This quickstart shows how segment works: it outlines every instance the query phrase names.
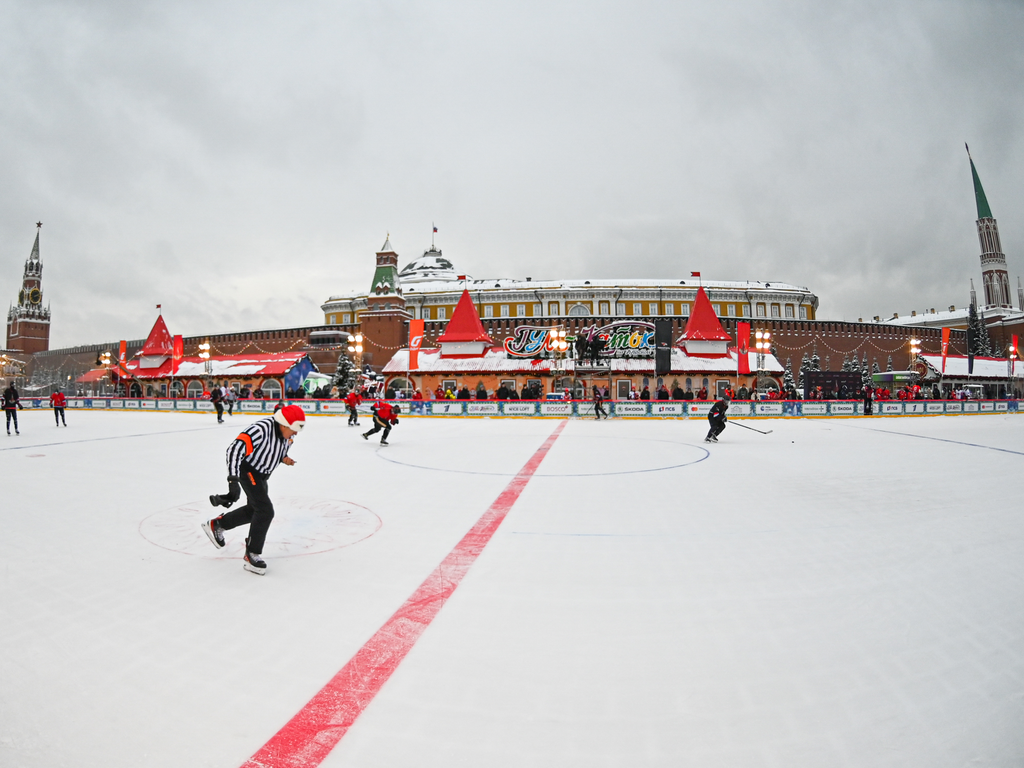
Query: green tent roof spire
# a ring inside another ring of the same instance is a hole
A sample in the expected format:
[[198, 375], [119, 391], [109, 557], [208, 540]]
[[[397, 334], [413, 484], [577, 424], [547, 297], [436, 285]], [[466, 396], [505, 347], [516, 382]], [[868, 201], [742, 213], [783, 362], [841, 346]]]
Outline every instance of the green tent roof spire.
[[973, 180], [977, 205], [978, 219], [994, 218], [991, 211], [977, 172], [969, 151], [969, 147], [965, 144], [969, 157]]

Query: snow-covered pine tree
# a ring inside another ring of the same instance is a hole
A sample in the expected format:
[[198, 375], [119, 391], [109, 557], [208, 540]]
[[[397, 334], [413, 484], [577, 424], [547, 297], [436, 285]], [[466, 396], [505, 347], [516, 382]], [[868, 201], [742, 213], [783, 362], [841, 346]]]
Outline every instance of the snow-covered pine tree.
[[848, 354], [844, 354], [844, 357], [841, 369], [842, 372], [850, 372], [850, 360]]
[[813, 350], [812, 356], [810, 362], [810, 366], [809, 370], [814, 371], [821, 371], [820, 358], [818, 355], [816, 347]]
[[798, 384], [802, 391], [805, 386], [805, 373], [810, 370], [810, 360], [806, 351], [803, 355], [801, 365], [799, 369], [799, 377]]
[[343, 397], [354, 387], [358, 375], [358, 371], [346, 353], [342, 352], [339, 356], [337, 363], [336, 371], [332, 380], [332, 385], [338, 388], [339, 395]]
[[978, 313], [974, 304], [969, 305], [968, 324], [968, 337], [971, 343], [969, 350], [969, 354], [980, 356], [993, 356], [993, 351], [988, 331], [987, 325], [984, 321], [984, 317]]
[[785, 390], [795, 390], [796, 387], [793, 375], [791, 358], [787, 358], [785, 369], [783, 386]]

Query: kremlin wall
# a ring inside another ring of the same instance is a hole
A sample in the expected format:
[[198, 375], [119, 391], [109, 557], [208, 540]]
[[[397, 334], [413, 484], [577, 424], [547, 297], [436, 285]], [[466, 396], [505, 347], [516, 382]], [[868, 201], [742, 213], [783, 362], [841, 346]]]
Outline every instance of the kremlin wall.
[[[814, 358], [822, 371], [840, 371], [852, 359], [856, 370], [915, 370], [931, 376], [928, 360], [942, 352], [942, 329], [949, 329], [948, 356], [967, 356], [969, 307], [974, 307], [987, 331], [992, 374], [1000, 357], [1004, 366], [1012, 337], [1024, 335], [1024, 295], [1018, 279], [1018, 307], [1014, 309], [997, 226], [972, 159], [970, 163], [977, 203], [984, 302], [978, 302], [972, 280], [969, 306], [853, 323], [819, 319], [819, 299], [809, 288], [782, 282], [720, 280], [694, 272], [664, 280], [567, 280], [548, 275], [522, 278], [474, 278], [463, 273], [434, 246], [404, 264], [388, 236], [380, 250], [366, 260], [367, 292], [330, 296], [321, 307], [324, 324], [175, 338], [159, 316], [151, 329], [124, 329], [135, 340], [115, 340], [64, 349], [49, 349], [50, 306], [44, 306], [39, 224], [24, 270], [22, 287], [8, 314], [6, 350], [2, 359], [4, 378], [17, 380], [25, 391], [94, 391], [114, 377], [131, 386], [135, 396], [191, 396], [213, 378], [253, 389], [263, 383], [269, 397], [291, 388], [282, 367], [288, 359], [293, 380], [301, 369], [332, 375], [340, 355], [362, 340], [352, 362], [384, 374], [395, 387], [433, 391], [437, 385], [520, 389], [529, 382], [548, 392], [570, 389], [579, 397], [590, 384], [607, 385], [613, 398], [626, 398], [631, 388], [655, 390], [661, 384], [714, 392], [743, 385], [783, 389], [787, 370], [796, 378], [804, 358]], [[656, 326], [672, 338], [671, 366], [655, 375], [653, 334]], [[434, 361], [432, 372], [410, 370], [409, 332], [422, 324], [421, 359]], [[588, 362], [585, 339], [636, 340], [634, 348], [608, 348]], [[572, 348], [561, 351], [528, 343], [552, 332], [572, 341]], [[994, 398], [1004, 392], [1008, 377], [995, 374], [985, 392]], [[754, 335], [770, 333], [770, 348], [755, 362]], [[472, 325], [475, 341], [457, 340], [453, 326], [460, 311], [463, 331]], [[279, 355], [274, 374], [253, 372], [256, 361], [267, 363]], [[465, 363], [464, 344], [479, 346], [479, 363]], [[744, 353], [761, 370], [745, 375]], [[181, 360], [189, 375], [169, 375]], [[694, 351], [713, 342], [723, 349]], [[694, 335], [711, 334], [715, 339], [702, 341]], [[489, 353], [493, 371], [482, 363]], [[921, 351], [911, 352], [915, 339]]]

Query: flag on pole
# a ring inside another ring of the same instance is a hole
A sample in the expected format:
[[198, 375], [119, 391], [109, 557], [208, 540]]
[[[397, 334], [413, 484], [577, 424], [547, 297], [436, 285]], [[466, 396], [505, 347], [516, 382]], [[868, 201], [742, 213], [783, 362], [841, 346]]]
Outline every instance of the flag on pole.
[[941, 351], [942, 353], [942, 372], [944, 375], [950, 338], [950, 328], [944, 327], [942, 331]]
[[435, 224], [433, 227], [433, 232], [435, 233], [439, 232]]
[[737, 322], [738, 374], [750, 374], [751, 370], [749, 364], [749, 352], [750, 324], [747, 322]]
[[699, 278], [701, 277], [701, 273], [698, 271], [696, 272], [691, 272], [691, 277], [695, 277]]
[[409, 327], [409, 370], [418, 370], [418, 355], [422, 345], [424, 330], [424, 319], [411, 319]]
[[183, 335], [173, 335], [172, 360], [172, 376], [176, 375], [178, 369], [178, 365], [183, 356]]

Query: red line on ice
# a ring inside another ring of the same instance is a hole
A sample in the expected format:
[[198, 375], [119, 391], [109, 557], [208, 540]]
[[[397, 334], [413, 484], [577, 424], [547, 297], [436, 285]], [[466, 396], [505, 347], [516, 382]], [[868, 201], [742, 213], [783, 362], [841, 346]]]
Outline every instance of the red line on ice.
[[490, 540], [524, 489], [566, 424], [563, 420], [465, 536], [396, 612], [331, 680], [279, 731], [244, 764], [242, 768], [313, 768], [323, 761], [373, 699], [444, 605]]

